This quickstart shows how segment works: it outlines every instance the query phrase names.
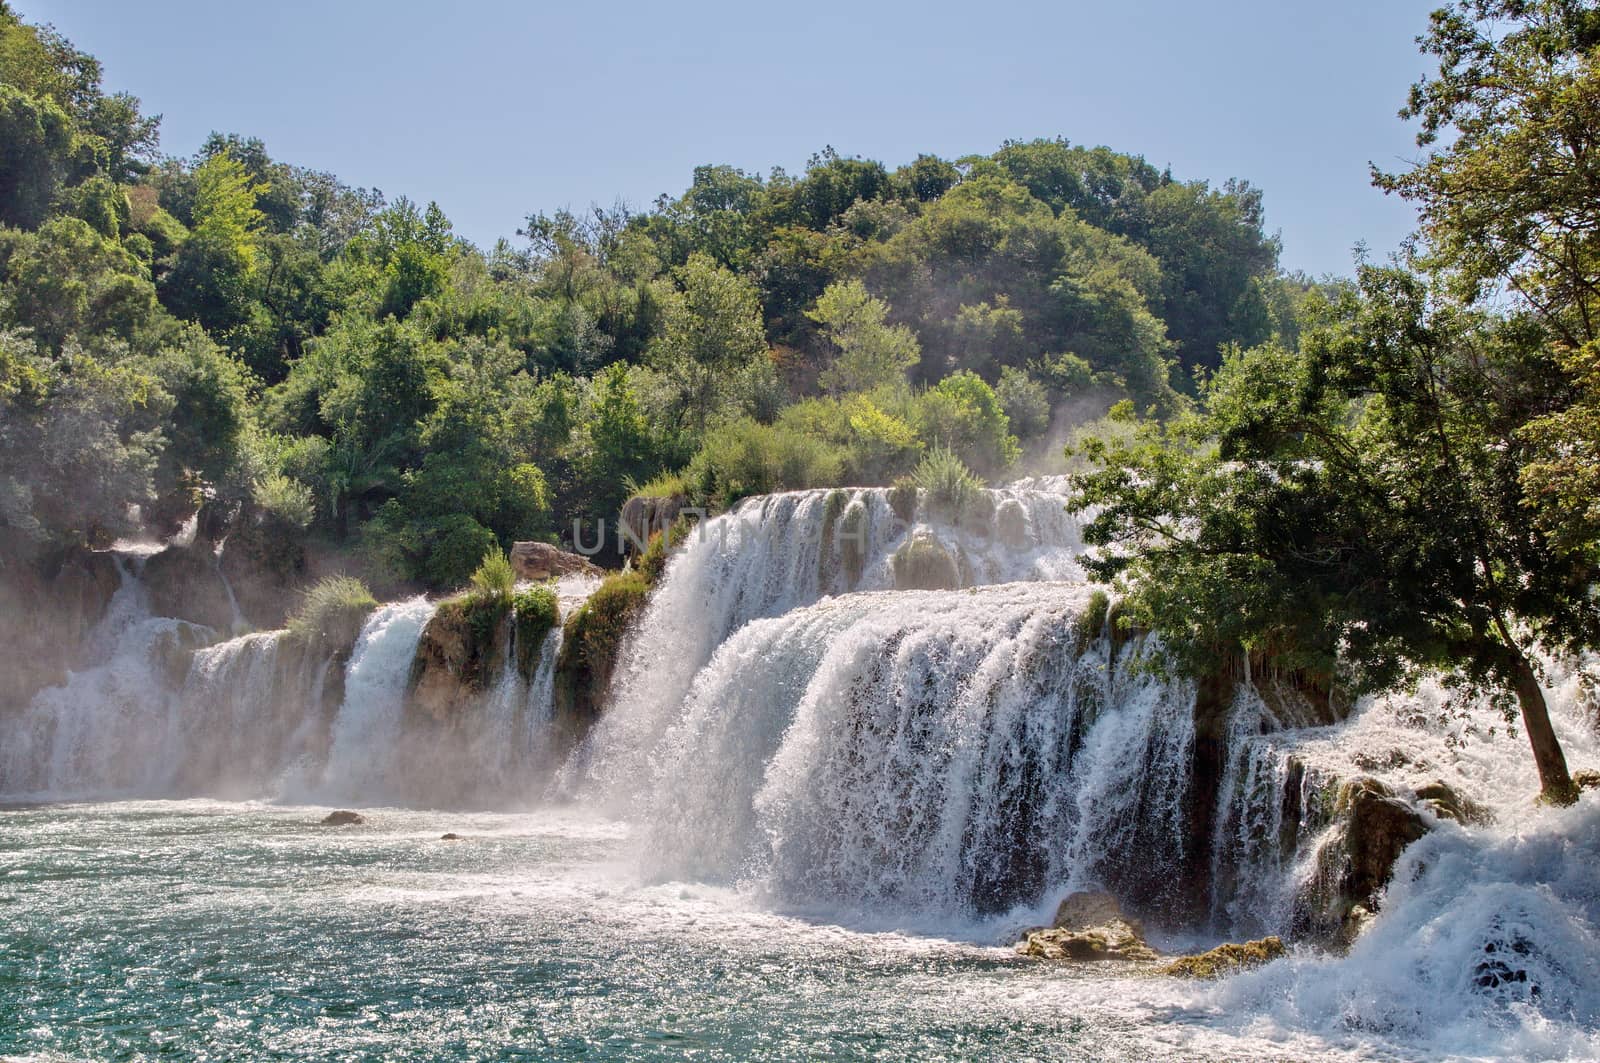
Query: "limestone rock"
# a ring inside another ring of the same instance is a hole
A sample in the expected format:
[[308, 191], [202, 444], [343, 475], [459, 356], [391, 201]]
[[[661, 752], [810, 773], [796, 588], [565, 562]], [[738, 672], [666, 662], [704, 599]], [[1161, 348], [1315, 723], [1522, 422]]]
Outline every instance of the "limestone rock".
[[960, 572], [956, 560], [932, 534], [918, 531], [894, 553], [892, 561], [896, 590], [948, 590], [959, 589], [961, 585]]
[[1029, 544], [1028, 519], [1025, 507], [1017, 499], [1004, 499], [998, 506], [995, 513], [995, 525], [998, 538], [1004, 545], [1015, 548], [1021, 548]]
[[1019, 954], [1047, 959], [1081, 961], [1117, 960], [1128, 961], [1154, 961], [1159, 955], [1146, 943], [1140, 923], [1124, 916], [1116, 899], [1107, 893], [1080, 892], [1068, 896], [1059, 906], [1052, 927], [1029, 930], [1014, 949]]
[[561, 550], [554, 546], [539, 542], [518, 542], [513, 544], [509, 557], [518, 579], [540, 581], [572, 574], [598, 576], [602, 575], [601, 570], [582, 556]]
[[365, 817], [357, 812], [349, 810], [337, 810], [329, 813], [319, 824], [323, 826], [344, 826], [365, 824]]
[[202, 546], [171, 546], [151, 556], [140, 571], [140, 578], [148, 592], [151, 610], [154, 615], [186, 620], [225, 633], [233, 631], [234, 607], [216, 559], [207, 547]]
[[1295, 924], [1299, 933], [1335, 946], [1349, 946], [1367, 924], [1362, 914], [1377, 912], [1381, 895], [1403, 850], [1432, 829], [1421, 811], [1396, 796], [1386, 785], [1368, 776], [1343, 782], [1335, 799], [1333, 817], [1338, 826], [1316, 855], [1316, 869], [1309, 886], [1296, 901]]
[[648, 544], [651, 533], [660, 532], [664, 535], [687, 505], [687, 500], [681, 496], [650, 497], [636, 496], [625, 501], [619, 516], [619, 536], [626, 529], [624, 540], [631, 552], [641, 549], [637, 544]]
[[[456, 599], [442, 603], [426, 625], [419, 640], [409, 680], [409, 708], [437, 723], [446, 723], [486, 688], [498, 669], [510, 637], [511, 610], [466, 599]], [[499, 615], [480, 615], [480, 609], [498, 610]]]
[[1572, 780], [1574, 784], [1580, 791], [1592, 789], [1600, 789], [1600, 772], [1593, 769], [1583, 769], [1572, 774]]
[[1415, 797], [1440, 818], [1453, 820], [1464, 825], [1486, 825], [1493, 821], [1493, 813], [1486, 807], [1461, 794], [1453, 787], [1442, 781], [1436, 781], [1415, 790]]
[[1182, 957], [1163, 967], [1161, 973], [1177, 976], [1199, 978], [1214, 978], [1263, 965], [1285, 955], [1287, 951], [1280, 937], [1270, 936], [1265, 938], [1240, 944], [1226, 943], [1200, 954]]

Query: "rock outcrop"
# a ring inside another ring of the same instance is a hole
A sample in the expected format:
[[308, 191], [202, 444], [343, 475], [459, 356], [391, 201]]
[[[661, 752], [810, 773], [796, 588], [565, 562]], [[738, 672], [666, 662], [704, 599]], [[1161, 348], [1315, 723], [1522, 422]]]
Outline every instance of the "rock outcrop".
[[602, 570], [580, 555], [561, 550], [549, 544], [538, 542], [515, 542], [510, 552], [509, 559], [518, 579], [540, 581], [573, 574], [595, 576], [603, 575]]
[[215, 556], [204, 543], [185, 546], [170, 546], [151, 556], [140, 571], [140, 578], [148, 592], [151, 614], [185, 620], [211, 628], [225, 636], [232, 631], [235, 616], [234, 603]]
[[1455, 788], [1442, 781], [1436, 781], [1415, 790], [1416, 799], [1441, 819], [1448, 819], [1466, 825], [1483, 826], [1493, 821], [1493, 814], [1488, 808], [1459, 793]]
[[1068, 896], [1058, 907], [1052, 927], [1029, 930], [1014, 949], [1018, 954], [1046, 959], [1080, 961], [1155, 961], [1159, 956], [1146, 942], [1139, 922], [1126, 918], [1115, 898], [1105, 893], [1080, 892]]
[[1265, 938], [1240, 944], [1226, 943], [1200, 954], [1182, 957], [1163, 967], [1161, 973], [1180, 977], [1203, 978], [1214, 978], [1263, 965], [1287, 954], [1284, 944], [1278, 936], [1270, 936]]
[[357, 812], [349, 810], [337, 810], [330, 813], [320, 821], [319, 826], [344, 826], [365, 824], [366, 820], [364, 816]]
[[220, 570], [233, 589], [239, 610], [251, 625], [265, 629], [280, 628], [296, 604], [298, 589], [311, 579], [303, 530], [273, 514], [247, 508], [231, 520], [220, 556]]
[[957, 561], [934, 536], [926, 532], [917, 532], [894, 553], [892, 563], [896, 590], [951, 590], [961, 588], [961, 576]]
[[1298, 934], [1334, 946], [1349, 946], [1380, 906], [1380, 897], [1403, 850], [1431, 830], [1428, 821], [1419, 809], [1396, 796], [1385, 784], [1367, 776], [1345, 782], [1339, 787], [1333, 810], [1335, 828], [1316, 855], [1316, 872], [1309, 887], [1298, 897], [1293, 921]]
[[619, 516], [619, 533], [630, 552], [637, 552], [644, 548], [638, 544], [648, 544], [651, 535], [657, 532], [665, 534], [687, 506], [687, 500], [681, 496], [649, 497], [636, 495], [625, 502]]
[[408, 709], [435, 723], [449, 723], [471, 700], [481, 694], [500, 667], [510, 636], [511, 610], [498, 603], [456, 599], [442, 603], [429, 620], [420, 637], [409, 680]]

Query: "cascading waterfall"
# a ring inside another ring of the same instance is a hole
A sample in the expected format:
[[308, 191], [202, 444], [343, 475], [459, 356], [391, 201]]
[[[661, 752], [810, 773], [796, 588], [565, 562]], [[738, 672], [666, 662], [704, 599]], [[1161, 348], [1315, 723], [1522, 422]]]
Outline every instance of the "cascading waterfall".
[[798, 491], [752, 498], [694, 529], [673, 559], [625, 650], [613, 688], [614, 702], [568, 768], [568, 786], [593, 800], [599, 788], [611, 799], [625, 799], [642, 776], [635, 754], [653, 747], [689, 692], [696, 675], [726, 638], [752, 620], [781, 616], [833, 594], [894, 588], [893, 555], [914, 535], [930, 535], [955, 559], [965, 587], [1023, 580], [1081, 580], [1079, 525], [1067, 511], [1061, 483], [1040, 481], [1038, 485], [999, 488], [985, 493], [989, 503], [980, 519], [953, 522], [922, 512], [910, 523], [896, 515], [888, 488]]
[[[436, 606], [423, 598], [385, 605], [368, 617], [349, 657], [284, 631], [260, 632], [215, 643], [216, 633], [185, 621], [153, 616], [137, 571], [145, 551], [118, 558], [123, 581], [89, 640], [87, 667], [71, 673], [63, 686], [42, 690], [19, 716], [0, 722], [0, 796], [30, 798], [211, 796], [370, 804], [441, 804], [484, 808], [526, 803], [543, 788], [548, 774], [555, 660], [562, 640], [559, 625], [546, 636], [533, 676], [524, 680], [505, 651], [506, 666], [488, 691], [442, 736], [408, 717], [407, 686], [419, 639]], [[564, 609], [574, 608], [593, 587], [592, 581], [567, 579], [557, 587]]]
[[637, 813], [648, 825], [647, 847], [660, 875], [744, 882], [783, 902], [965, 915], [1036, 903], [1046, 888], [1112, 880], [1159, 903], [1181, 861], [1194, 688], [1139, 669], [1140, 642], [1115, 650], [1106, 632], [1086, 627], [1093, 592], [1082, 584], [1027, 583], [956, 592], [870, 593], [838, 598], [744, 627], [717, 652], [651, 756], [653, 779]]

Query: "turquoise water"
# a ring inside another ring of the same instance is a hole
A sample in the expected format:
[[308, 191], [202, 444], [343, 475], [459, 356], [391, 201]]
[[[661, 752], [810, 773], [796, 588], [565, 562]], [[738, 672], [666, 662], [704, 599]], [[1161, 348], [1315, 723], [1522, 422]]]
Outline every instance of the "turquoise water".
[[530, 1059], [629, 1060], [1323, 1058], [1335, 1045], [1279, 1035], [1268, 1041], [1207, 1005], [1204, 990], [1154, 977], [1031, 963], [981, 939], [995, 928], [948, 933], [847, 929], [823, 918], [776, 914], [732, 891], [696, 885], [639, 883], [626, 827], [566, 813], [474, 815], [375, 810], [364, 827], [320, 828], [323, 809], [188, 801], [48, 806], [0, 811], [0, 1056], [48, 1059]]

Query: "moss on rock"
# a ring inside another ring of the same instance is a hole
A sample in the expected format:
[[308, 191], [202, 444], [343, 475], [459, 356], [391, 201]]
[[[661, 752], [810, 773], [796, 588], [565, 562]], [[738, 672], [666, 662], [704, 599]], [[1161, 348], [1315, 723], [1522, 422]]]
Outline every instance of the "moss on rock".
[[513, 599], [513, 629], [517, 668], [523, 677], [531, 680], [537, 667], [542, 646], [548, 634], [559, 621], [559, 602], [555, 591], [549, 587], [540, 586], [518, 592]]
[[961, 584], [960, 572], [956, 560], [934, 536], [925, 532], [916, 533], [894, 553], [892, 563], [896, 588], [902, 590], [945, 590], [958, 589]]
[[1162, 968], [1161, 973], [1180, 977], [1213, 978], [1264, 965], [1285, 955], [1286, 949], [1281, 939], [1275, 935], [1241, 944], [1226, 943], [1198, 955], [1181, 957]]
[[644, 572], [628, 570], [608, 576], [588, 599], [568, 617], [563, 626], [563, 642], [556, 666], [557, 714], [574, 737], [600, 713], [626, 632], [644, 609], [651, 585]]

